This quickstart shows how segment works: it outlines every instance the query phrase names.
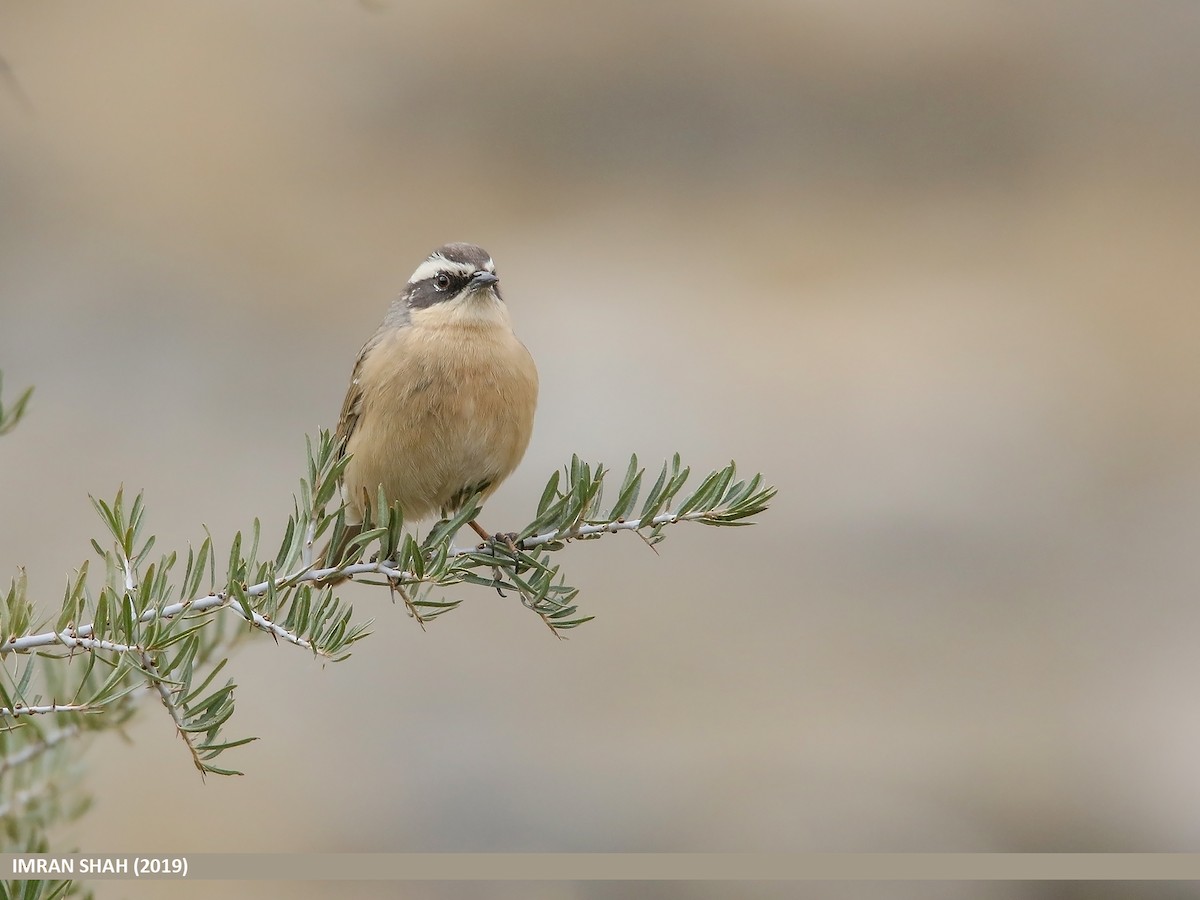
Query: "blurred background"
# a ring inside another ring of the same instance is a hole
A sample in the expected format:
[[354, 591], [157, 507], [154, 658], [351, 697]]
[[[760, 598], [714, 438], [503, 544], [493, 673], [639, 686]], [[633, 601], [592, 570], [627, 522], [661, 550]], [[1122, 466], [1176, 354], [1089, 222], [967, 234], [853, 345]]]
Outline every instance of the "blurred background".
[[[1200, 424], [1197, 279], [1200, 275], [1200, 6], [1189, 2], [610, 2], [603, 4], [295, 0], [0, 3], [0, 210], [0, 363], [9, 391], [37, 385], [28, 419], [0, 444], [0, 570], [24, 566], [49, 609], [101, 530], [86, 496], [144, 489], [160, 550], [199, 542], [206, 523], [221, 544], [257, 516], [277, 536], [304, 465], [304, 435], [334, 425], [353, 360], [418, 261], [446, 240], [479, 242], [496, 257], [518, 331], [537, 359], [544, 384], [535, 435], [523, 465], [488, 506], [489, 528], [520, 528], [548, 475], [574, 453], [621, 468], [634, 450], [652, 467], [675, 451], [704, 472], [733, 458], [781, 488], [754, 529], [672, 528], [658, 556], [627, 534], [561, 554], [595, 620], [561, 643], [515, 601], [479, 591], [425, 634], [377, 589], [350, 585], [347, 596], [378, 625], [349, 662], [329, 667], [265, 639], [248, 643], [230, 665], [241, 687], [231, 734], [263, 737], [228, 758], [246, 777], [200, 781], [165, 716], [148, 705], [123, 742], [104, 736], [87, 755], [96, 808], [61, 835], [61, 846], [100, 851], [1189, 851], [1199, 844]], [[366, 885], [339, 886], [341, 897], [791, 897], [796, 885]], [[873, 897], [1198, 897], [1188, 885], [874, 885]], [[332, 885], [222, 885], [228, 897], [327, 897]], [[107, 883], [100, 897], [159, 897], [162, 886]], [[864, 896], [864, 885], [806, 885], [810, 897]], [[215, 885], [190, 884], [172, 896], [210, 897]]]

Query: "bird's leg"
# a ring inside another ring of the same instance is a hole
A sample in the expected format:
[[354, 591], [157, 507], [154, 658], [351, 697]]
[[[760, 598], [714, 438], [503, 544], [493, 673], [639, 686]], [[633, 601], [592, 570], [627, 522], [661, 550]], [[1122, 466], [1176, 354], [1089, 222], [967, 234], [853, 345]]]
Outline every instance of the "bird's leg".
[[476, 533], [484, 541], [493, 545], [497, 543], [503, 543], [514, 557], [517, 558], [519, 553], [519, 549], [517, 545], [517, 534], [513, 532], [490, 534], [477, 522], [479, 521], [473, 519], [468, 524]]
[[[490, 534], [474, 519], [467, 524], [485, 541], [480, 546], [490, 545], [494, 555], [498, 544], [503, 542], [513, 559], [514, 571], [521, 572], [520, 554], [516, 541], [517, 533], [502, 533]], [[506, 596], [500, 586], [502, 582], [502, 573], [499, 566], [493, 566], [493, 576], [496, 583], [496, 591], [502, 597]]]

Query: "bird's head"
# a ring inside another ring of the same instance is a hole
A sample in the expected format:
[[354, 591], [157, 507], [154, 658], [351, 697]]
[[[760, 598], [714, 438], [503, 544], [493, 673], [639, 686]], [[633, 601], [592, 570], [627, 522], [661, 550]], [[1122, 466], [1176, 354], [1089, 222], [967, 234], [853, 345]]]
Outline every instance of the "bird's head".
[[410, 316], [426, 318], [420, 314], [428, 311], [430, 318], [448, 316], [487, 317], [489, 309], [503, 308], [503, 302], [493, 260], [486, 251], [475, 245], [463, 243], [451, 243], [438, 248], [416, 268], [401, 296]]

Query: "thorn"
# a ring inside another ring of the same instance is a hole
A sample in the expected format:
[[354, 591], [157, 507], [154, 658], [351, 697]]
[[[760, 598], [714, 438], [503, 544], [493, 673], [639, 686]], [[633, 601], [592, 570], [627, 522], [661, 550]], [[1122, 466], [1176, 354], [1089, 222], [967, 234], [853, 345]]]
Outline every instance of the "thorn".
[[635, 531], [635, 534], [654, 552], [656, 556], [660, 556], [660, 555], [653, 543], [650, 542], [648, 538], [639, 531]]

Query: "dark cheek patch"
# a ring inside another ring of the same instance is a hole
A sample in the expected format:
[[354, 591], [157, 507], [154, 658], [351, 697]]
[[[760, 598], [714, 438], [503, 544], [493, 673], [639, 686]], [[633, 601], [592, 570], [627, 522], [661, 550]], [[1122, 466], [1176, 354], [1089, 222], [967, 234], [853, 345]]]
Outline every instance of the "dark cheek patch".
[[469, 279], [465, 276], [451, 275], [451, 282], [448, 287], [443, 290], [438, 290], [434, 283], [434, 278], [425, 279], [411, 286], [406, 295], [407, 303], [410, 308], [423, 309], [454, 298], [464, 289]]

